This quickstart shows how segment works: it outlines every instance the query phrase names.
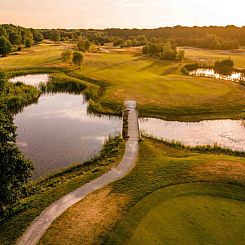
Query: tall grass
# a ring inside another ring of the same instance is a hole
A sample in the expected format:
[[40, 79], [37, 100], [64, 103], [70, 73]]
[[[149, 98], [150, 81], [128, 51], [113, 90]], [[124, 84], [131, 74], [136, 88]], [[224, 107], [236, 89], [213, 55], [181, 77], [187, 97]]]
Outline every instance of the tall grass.
[[7, 82], [3, 91], [2, 91], [0, 100], [6, 105], [9, 111], [13, 114], [15, 114], [19, 112], [26, 106], [37, 102], [39, 97], [41, 93], [39, 90], [32, 86], [23, 84], [24, 83], [17, 82], [19, 83], [13, 83]]

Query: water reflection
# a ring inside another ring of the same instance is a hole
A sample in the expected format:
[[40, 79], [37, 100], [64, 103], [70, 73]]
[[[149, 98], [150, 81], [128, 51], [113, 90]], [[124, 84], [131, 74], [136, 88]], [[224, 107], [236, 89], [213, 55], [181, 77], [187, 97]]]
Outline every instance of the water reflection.
[[49, 80], [49, 74], [30, 74], [28, 75], [18, 76], [10, 79], [10, 82], [23, 82], [23, 83], [37, 87], [38, 87], [39, 84], [43, 82], [44, 83], [48, 82]]
[[[119, 117], [103, 116], [97, 116], [86, 113], [88, 105], [83, 95], [79, 95], [64, 93], [56, 93], [50, 94], [44, 93], [39, 99], [37, 104], [33, 104], [27, 107], [20, 113], [15, 116], [14, 122], [17, 127], [17, 144], [27, 158], [31, 159], [35, 165], [35, 170], [33, 178], [37, 178], [77, 162], [84, 162], [99, 154], [105, 141], [110, 136], [120, 135], [122, 127], [122, 121]], [[11, 79], [12, 82], [20, 81], [37, 87], [42, 82], [49, 82], [49, 74], [38, 75], [30, 75], [22, 76]]]
[[79, 162], [83, 162], [90, 159], [99, 153], [105, 140], [109, 135], [113, 136], [120, 133], [122, 126], [121, 119], [116, 117], [103, 116], [99, 117], [87, 114], [87, 104], [81, 95], [61, 94], [53, 94], [51, 95], [42, 95], [39, 100], [38, 104], [34, 104], [25, 108], [22, 113], [16, 115], [14, 122], [17, 127], [18, 138], [17, 143], [19, 147], [23, 152], [26, 157], [31, 159], [35, 164], [35, 178], [66, 166], [72, 163]]
[[186, 122], [166, 121], [158, 119], [150, 118], [140, 119], [140, 130], [141, 130], [157, 138], [161, 138], [165, 140], [172, 141], [178, 141], [186, 145], [194, 146], [199, 145], [212, 145], [216, 143], [222, 147], [226, 147], [230, 148], [234, 150], [245, 151], [245, 128], [242, 124], [242, 120], [216, 120], [196, 122]]
[[226, 75], [220, 74], [215, 72], [214, 69], [207, 69], [199, 68], [199, 69], [192, 71], [189, 72], [189, 75], [193, 76], [208, 77], [218, 79], [228, 80], [235, 81], [245, 81], [245, 77], [244, 74], [236, 72], [235, 72], [230, 75]]

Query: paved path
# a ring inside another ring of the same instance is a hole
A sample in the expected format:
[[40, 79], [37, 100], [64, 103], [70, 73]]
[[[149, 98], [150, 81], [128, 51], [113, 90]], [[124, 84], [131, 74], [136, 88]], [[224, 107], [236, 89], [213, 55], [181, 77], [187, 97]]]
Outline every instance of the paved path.
[[128, 139], [125, 146], [125, 152], [123, 157], [119, 165], [113, 168], [108, 172], [101, 176], [77, 189], [74, 191], [59, 199], [44, 210], [31, 224], [25, 232], [19, 239], [16, 244], [19, 245], [36, 245], [40, 239], [44, 234], [54, 220], [58, 217], [70, 207], [81, 200], [87, 195], [98, 189], [102, 188], [110, 183], [122, 178], [125, 176], [134, 168], [138, 151], [139, 132], [138, 121], [138, 115], [136, 109], [136, 101], [125, 101], [125, 107], [129, 110], [128, 119]]

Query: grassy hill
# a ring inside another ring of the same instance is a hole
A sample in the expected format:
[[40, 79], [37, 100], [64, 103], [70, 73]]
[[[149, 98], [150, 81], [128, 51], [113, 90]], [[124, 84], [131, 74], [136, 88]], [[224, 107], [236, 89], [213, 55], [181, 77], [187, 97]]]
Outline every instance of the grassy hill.
[[[106, 86], [106, 90], [99, 102], [106, 107], [113, 104], [121, 105], [125, 99], [133, 99], [137, 100], [138, 105], [141, 116], [151, 116], [163, 118], [171, 120], [197, 120], [213, 118], [239, 118], [244, 117], [245, 99], [245, 87], [234, 82], [205, 78], [184, 76], [180, 71], [181, 67], [178, 62], [166, 61], [146, 57], [139, 55], [139, 49], [109, 50], [110, 53], [86, 53], [84, 66], [80, 69], [61, 64], [60, 53], [66, 49], [71, 49], [73, 45], [68, 43], [63, 43], [57, 44], [48, 42], [20, 52], [15, 55], [0, 59], [0, 68], [11, 71], [22, 70], [30, 68], [35, 68], [35, 72], [42, 71], [52, 71], [54, 68], [64, 72], [68, 75]], [[220, 55], [220, 51], [207, 51], [191, 48], [187, 49], [187, 61], [194, 60], [198, 57], [202, 59], [209, 56], [213, 60], [230, 56], [227, 54]], [[235, 61], [239, 60], [239, 65], [245, 65], [245, 56], [240, 53], [235, 53], [232, 57]]]

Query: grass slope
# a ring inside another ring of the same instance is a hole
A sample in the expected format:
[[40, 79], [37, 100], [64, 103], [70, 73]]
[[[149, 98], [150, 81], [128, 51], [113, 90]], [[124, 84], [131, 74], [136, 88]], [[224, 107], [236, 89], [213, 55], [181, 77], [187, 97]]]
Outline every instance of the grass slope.
[[[228, 81], [218, 80], [207, 78], [185, 76], [180, 73], [180, 65], [176, 62], [159, 60], [141, 56], [134, 52], [114, 53], [87, 53], [85, 56], [85, 62], [82, 69], [73, 69], [75, 67], [65, 66], [60, 63], [60, 55], [63, 50], [72, 47], [72, 44], [62, 43], [58, 44], [48, 43], [44, 43], [28, 50], [24, 50], [17, 55], [12, 55], [8, 57], [0, 59], [0, 67], [5, 70], [13, 71], [31, 68], [35, 68], [34, 72], [46, 72], [52, 68], [64, 72], [68, 75], [92, 83], [103, 86], [103, 90], [102, 97], [99, 102], [105, 107], [111, 107], [112, 111], [120, 107], [125, 99], [133, 99], [137, 100], [139, 111], [141, 116], [149, 116], [162, 118], [170, 120], [183, 120], [196, 121], [204, 119], [221, 118], [245, 118], [245, 87], [241, 85]], [[225, 54], [221, 57], [217, 51], [197, 51], [193, 48], [187, 50], [187, 59], [193, 59], [194, 56], [202, 58], [204, 52], [206, 57], [212, 57], [213, 60], [229, 56]], [[240, 60], [240, 65], [245, 64], [245, 56], [239, 53], [233, 55]], [[102, 110], [97, 104], [98, 110]]]
[[[214, 236], [214, 240], [220, 240], [222, 244], [228, 236], [232, 239], [235, 235], [238, 241], [244, 240], [244, 235], [234, 231], [234, 226], [241, 230], [244, 224], [245, 178], [245, 158], [218, 153], [200, 152], [193, 150], [176, 148], [162, 142], [145, 138], [140, 144], [140, 149], [137, 164], [133, 171], [126, 177], [91, 195], [72, 207], [55, 221], [42, 239], [41, 244], [57, 244], [61, 241], [65, 244], [78, 244], [85, 243], [87, 238], [92, 239], [92, 244], [126, 244], [130, 242], [138, 244], [143, 240], [138, 241], [142, 236], [148, 243], [152, 236], [159, 241], [155, 243], [153, 239], [149, 244], [158, 244], [162, 238], [157, 231], [153, 216], [156, 215], [163, 224], [159, 229], [166, 226], [166, 222], [178, 215], [178, 209], [173, 209], [174, 206], [178, 206], [182, 201], [186, 203], [179, 212], [186, 215], [189, 219], [182, 219], [165, 228], [170, 240], [176, 236], [175, 232], [179, 231], [183, 241], [193, 241], [197, 239], [201, 241], [203, 227], [209, 231], [215, 224], [210, 228], [209, 223], [205, 217], [209, 217], [211, 213], [215, 213], [218, 208], [224, 204], [224, 208], [213, 217], [214, 223], [224, 214], [223, 221], [228, 222], [233, 227], [223, 240], [220, 236], [221, 232], [217, 231]], [[189, 210], [201, 211], [198, 217], [200, 221], [194, 219]], [[182, 235], [190, 225], [189, 238], [183, 239]], [[162, 210], [168, 207], [169, 216], [164, 216]], [[211, 234], [207, 231], [207, 241], [210, 241]], [[195, 206], [198, 201], [202, 207]], [[148, 226], [150, 235], [145, 231]], [[115, 214], [115, 202], [118, 205]], [[151, 216], [151, 210], [156, 212]], [[93, 234], [92, 238], [86, 234]], [[237, 207], [237, 212], [232, 209]], [[100, 200], [97, 204], [94, 200]], [[57, 234], [61, 234], [57, 240]], [[211, 207], [206, 210], [206, 206]], [[102, 216], [106, 212], [106, 217]]]
[[43, 43], [28, 49], [23, 49], [23, 51], [17, 52], [16, 53], [9, 56], [8, 57], [0, 58], [0, 68], [4, 70], [14, 70], [26, 68], [31, 68], [50, 67], [54, 67], [58, 65], [60, 65], [60, 58], [61, 54], [64, 50], [72, 47], [72, 45], [67, 43], [61, 43], [57, 44], [50, 42], [47, 42]]
[[15, 244], [16, 239], [22, 234], [33, 220], [48, 206], [61, 197], [87, 183], [91, 180], [101, 175], [109, 170], [109, 169], [120, 161], [123, 153], [124, 147], [123, 141], [119, 137], [110, 140], [105, 146], [101, 153], [101, 156], [94, 160], [75, 166], [42, 180], [33, 183], [28, 188], [29, 195], [25, 198], [21, 199], [14, 209], [12, 215], [4, 219], [0, 219], [0, 244]]
[[245, 87], [232, 82], [207, 78], [185, 76], [180, 73], [180, 68], [179, 63], [149, 58], [149, 57], [136, 56], [132, 54], [112, 54], [87, 54], [85, 64], [83, 69], [74, 72], [79, 77], [87, 77], [107, 83], [106, 92], [101, 101], [122, 103], [126, 99], [136, 99], [141, 116], [150, 116], [166, 118], [170, 120], [174, 119], [185, 120], [197, 120], [214, 117], [216, 118], [229, 117], [240, 117], [244, 116], [245, 100]]
[[[220, 230], [215, 233], [213, 238], [219, 240], [220, 244], [226, 244], [226, 238], [230, 235], [230, 240], [236, 236], [237, 241], [243, 241], [244, 235], [235, 232], [235, 227], [240, 230], [244, 228], [245, 216], [238, 212], [245, 213], [245, 158], [224, 155], [221, 154], [200, 153], [184, 149], [176, 149], [163, 143], [148, 139], [141, 142], [138, 163], [137, 167], [124, 179], [113, 184], [113, 192], [119, 194], [127, 195], [130, 201], [125, 208], [124, 216], [101, 240], [107, 244], [127, 244], [132, 239], [139, 239], [139, 228], [141, 236], [147, 240], [149, 237], [144, 229], [151, 221], [152, 225], [149, 228], [150, 236], [155, 236], [155, 239], [162, 239], [157, 232], [154, 232], [155, 226], [159, 224], [161, 231], [166, 225], [169, 220], [177, 215], [178, 210], [174, 209], [174, 205], [178, 205], [182, 201], [186, 201], [186, 203], [179, 212], [186, 215], [187, 219], [180, 218], [175, 221], [164, 229], [165, 233], [165, 239], [169, 238], [170, 244], [179, 244], [179, 243], [171, 241], [179, 229], [181, 237], [177, 238], [183, 240], [183, 244], [191, 240], [196, 239], [202, 242], [203, 230], [207, 229], [210, 230], [210, 224], [206, 219], [206, 215], [209, 216], [212, 212], [214, 222], [216, 222], [225, 212], [225, 223], [234, 226], [226, 236], [221, 236], [221, 226], [219, 226]], [[162, 223], [156, 224], [153, 220], [150, 212], [156, 208], [156, 213], [161, 206], [168, 207], [169, 217], [165, 212], [156, 214]], [[194, 212], [200, 211], [200, 215], [193, 219], [190, 210], [192, 206]], [[222, 203], [227, 204], [215, 217], [217, 207], [222, 206]], [[187, 238], [182, 237], [184, 231], [187, 229], [189, 224], [190, 229], [186, 235]], [[212, 233], [207, 232], [207, 241], [211, 240]], [[233, 209], [229, 209], [235, 207], [238, 209], [237, 214]], [[203, 207], [198, 208], [198, 200]], [[152, 240], [150, 244], [160, 244]], [[211, 228], [215, 228], [215, 223], [211, 224]], [[233, 218], [237, 216], [237, 224]], [[236, 200], [242, 201], [236, 205]], [[205, 205], [211, 208], [206, 210]], [[181, 199], [187, 197], [187, 200]]]
[[187, 47], [183, 47], [180, 49], [184, 49], [187, 60], [189, 60], [204, 63], [208, 63], [213, 64], [216, 60], [220, 60], [227, 59], [230, 57], [234, 62], [236, 67], [238, 68], [245, 69], [245, 49], [243, 46], [241, 49], [237, 50], [231, 50], [233, 51], [227, 50], [212, 50], [197, 48]]

